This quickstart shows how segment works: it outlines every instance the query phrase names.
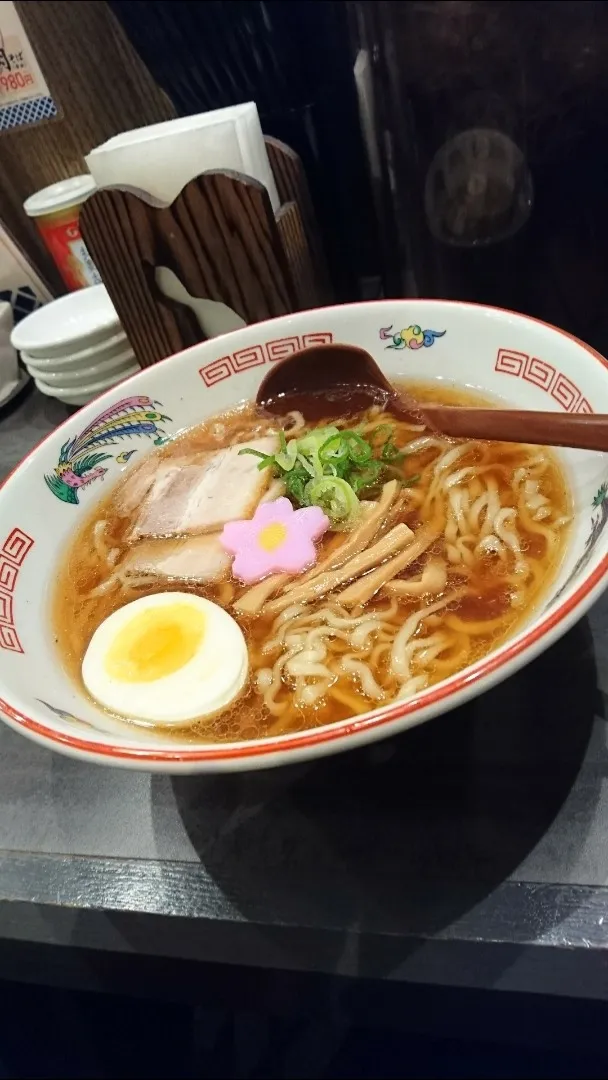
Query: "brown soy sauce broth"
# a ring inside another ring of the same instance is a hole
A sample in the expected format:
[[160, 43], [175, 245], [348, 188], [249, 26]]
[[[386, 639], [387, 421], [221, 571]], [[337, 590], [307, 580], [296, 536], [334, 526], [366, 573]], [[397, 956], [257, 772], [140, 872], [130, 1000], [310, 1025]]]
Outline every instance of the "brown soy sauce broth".
[[[567, 526], [549, 543], [548, 531], [528, 516], [517, 521], [523, 556], [532, 569], [516, 606], [512, 605], [513, 558], [478, 557], [463, 578], [459, 567], [448, 563], [447, 593], [466, 584], [466, 594], [441, 613], [427, 617], [428, 632], [452, 627], [453, 645], [438, 656], [427, 684], [432, 685], [477, 661], [512, 634], [534, 609], [557, 572], [566, 547]], [[117, 550], [116, 566], [125, 552], [134, 518], [121, 516], [116, 507], [121, 483], [99, 504], [76, 533], [59, 567], [51, 615], [58, 650], [64, 669], [86, 697], [80, 671], [85, 650], [97, 626], [114, 611], [137, 597], [165, 591], [183, 591], [203, 596], [228, 609], [245, 588], [232, 580], [209, 586], [154, 581], [142, 587], [123, 586], [90, 596], [111, 574], [94, 537], [95, 524], [104, 520], [103, 550]], [[239, 701], [218, 716], [195, 721], [179, 731], [179, 737], [194, 743], [223, 742], [299, 731], [342, 720], [375, 707], [376, 703], [363, 695], [355, 678], [341, 675], [331, 692], [312, 707], [292, 705], [288, 681], [280, 690], [287, 707], [279, 718], [268, 711], [253, 682], [256, 670], [273, 662], [262, 655], [262, 646], [273, 634], [273, 618], [236, 616], [245, 634], [250, 657], [250, 681]], [[549, 500], [554, 519], [570, 517], [570, 500], [563, 474], [553, 453], [542, 448], [475, 442], [458, 462], [458, 468], [479, 467], [496, 482], [502, 508], [518, 509], [511, 485], [514, 474], [542, 454], [545, 462], [537, 490]], [[277, 426], [277, 420], [263, 417], [249, 405], [196, 426], [154, 453], [165, 459], [190, 457], [261, 436]], [[390, 525], [402, 521], [415, 531], [428, 522], [424, 507], [440, 450], [431, 446], [408, 454], [400, 465], [404, 477], [420, 474], [421, 480], [411, 489], [414, 494]], [[449, 404], [493, 405], [478, 394], [445, 385], [407, 382], [401, 387], [419, 399]], [[363, 413], [345, 415], [338, 427], [392, 423], [395, 441], [400, 447], [427, 434], [379, 413], [379, 405]], [[418, 577], [431, 555], [446, 559], [446, 541], [442, 535], [418, 562], [408, 567], [404, 577]], [[396, 630], [429, 599], [400, 598], [394, 620]], [[374, 675], [390, 689], [386, 649], [375, 664]], [[387, 600], [382, 594], [366, 605], [365, 612], [372, 614], [386, 608]], [[320, 543], [320, 556], [341, 538], [329, 532]], [[296, 434], [334, 421], [321, 418]], [[337, 640], [332, 647], [344, 650], [344, 644]], [[155, 736], [164, 734], [161, 727], [154, 727]], [[175, 728], [166, 737], [175, 738]], [[434, 512], [445, 513], [445, 505]]]

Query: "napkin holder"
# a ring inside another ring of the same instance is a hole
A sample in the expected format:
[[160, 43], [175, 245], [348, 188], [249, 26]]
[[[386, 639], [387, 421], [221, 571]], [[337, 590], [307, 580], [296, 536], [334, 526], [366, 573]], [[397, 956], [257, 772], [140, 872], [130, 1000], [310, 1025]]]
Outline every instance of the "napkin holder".
[[102, 277], [140, 366], [146, 367], [207, 337], [192, 307], [167, 296], [158, 286], [158, 268], [164, 267], [173, 272], [190, 297], [225, 305], [247, 324], [332, 302], [328, 278], [305, 174], [300, 159], [290, 148], [275, 139], [265, 138], [266, 145], [281, 204], [275, 216], [265, 187], [252, 178], [236, 172], [208, 171], [191, 180], [169, 206], [144, 192], [131, 188], [110, 187], [100, 189], [88, 198], [80, 212], [80, 229], [88, 249]]

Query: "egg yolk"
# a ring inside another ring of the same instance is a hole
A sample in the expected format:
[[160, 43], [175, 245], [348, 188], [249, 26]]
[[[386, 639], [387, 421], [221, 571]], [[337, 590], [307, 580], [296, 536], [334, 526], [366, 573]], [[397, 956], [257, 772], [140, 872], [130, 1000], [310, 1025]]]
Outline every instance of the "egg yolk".
[[132, 683], [153, 681], [172, 674], [187, 664], [195, 655], [200, 646], [205, 630], [205, 618], [203, 612], [183, 603], [177, 602], [143, 611], [134, 617], [116, 635], [106, 655], [105, 666], [108, 675], [117, 680]]
[[277, 549], [285, 540], [287, 536], [287, 529], [282, 523], [276, 522], [263, 527], [258, 536], [258, 541], [263, 550], [271, 552]]

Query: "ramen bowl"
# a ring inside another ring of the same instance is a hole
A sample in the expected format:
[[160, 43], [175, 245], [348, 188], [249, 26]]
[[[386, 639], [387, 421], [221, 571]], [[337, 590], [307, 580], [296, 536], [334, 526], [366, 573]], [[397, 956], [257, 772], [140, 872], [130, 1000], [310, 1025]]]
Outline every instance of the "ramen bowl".
[[193, 742], [179, 729], [163, 733], [122, 722], [95, 705], [65, 672], [53, 638], [49, 606], [58, 569], [76, 531], [114, 484], [147, 454], [179, 432], [254, 397], [269, 366], [307, 346], [335, 342], [367, 348], [390, 379], [408, 379], [467, 389], [519, 409], [608, 413], [608, 373], [606, 361], [590, 347], [548, 324], [503, 310], [457, 302], [422, 300], [396, 300], [320, 309], [260, 323], [195, 346], [137, 374], [95, 400], [49, 435], [14, 471], [0, 491], [0, 713], [8, 725], [38, 743], [82, 760], [151, 771], [185, 773], [245, 770], [279, 765], [351, 749], [402, 732], [466, 702], [516, 672], [559, 638], [585, 612], [602, 591], [608, 562], [608, 464], [605, 455], [574, 450], [557, 452], [572, 497], [573, 513], [562, 562], [554, 579], [511, 637], [468, 668], [405, 700], [396, 700], [349, 719], [286, 735], [229, 743]]

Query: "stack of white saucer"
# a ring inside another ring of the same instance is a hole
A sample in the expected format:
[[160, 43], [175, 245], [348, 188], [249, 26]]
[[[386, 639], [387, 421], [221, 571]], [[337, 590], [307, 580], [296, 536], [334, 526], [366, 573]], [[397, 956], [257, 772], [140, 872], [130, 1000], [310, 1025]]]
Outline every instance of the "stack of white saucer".
[[15, 328], [11, 336], [12, 345], [21, 353], [22, 360], [41, 392], [70, 405], [81, 406], [130, 375], [140, 370], [105, 287], [100, 284], [71, 293], [47, 304], [24, 319]]

